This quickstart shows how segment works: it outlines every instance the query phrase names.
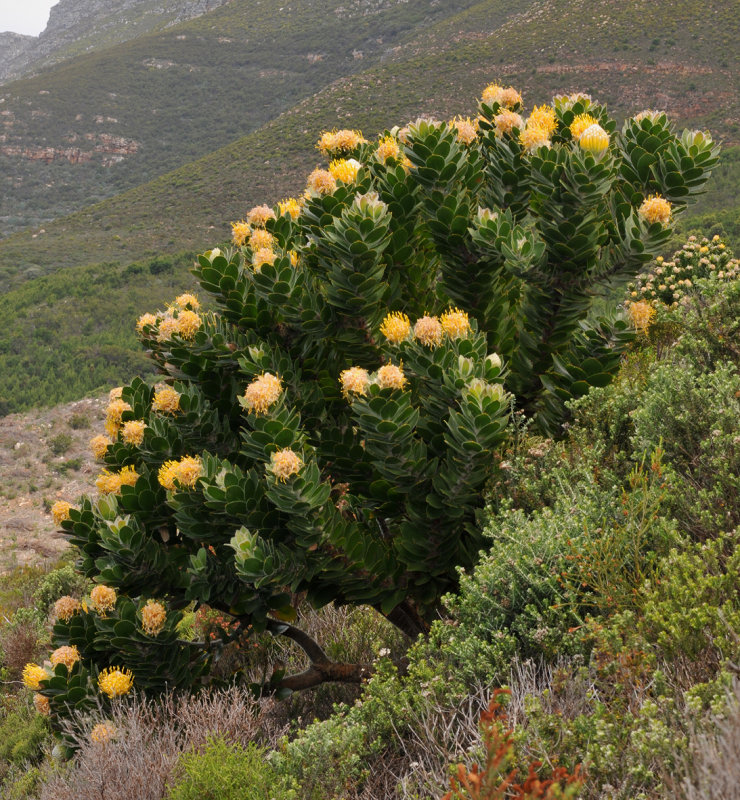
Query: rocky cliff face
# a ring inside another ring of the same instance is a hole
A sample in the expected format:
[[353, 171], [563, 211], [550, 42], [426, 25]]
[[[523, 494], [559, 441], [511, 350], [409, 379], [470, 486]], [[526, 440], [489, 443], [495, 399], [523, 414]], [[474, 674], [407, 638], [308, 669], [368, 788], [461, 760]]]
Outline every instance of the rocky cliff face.
[[199, 16], [230, 1], [228, 0], [116, 0], [115, 4], [107, 0], [60, 0], [51, 10], [47, 27], [37, 38], [11, 33], [0, 33], [0, 83], [5, 83], [70, 57], [119, 43], [161, 28]]

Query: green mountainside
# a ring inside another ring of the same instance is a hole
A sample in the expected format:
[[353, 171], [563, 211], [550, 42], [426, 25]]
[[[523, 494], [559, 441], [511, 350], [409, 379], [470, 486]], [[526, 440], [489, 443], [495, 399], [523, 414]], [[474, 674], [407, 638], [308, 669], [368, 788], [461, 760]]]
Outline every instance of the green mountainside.
[[[206, 156], [108, 200], [43, 226], [46, 232], [27, 231], [0, 241], [0, 286], [7, 290], [5, 335], [0, 340], [0, 396], [5, 411], [71, 399], [114, 378], [125, 379], [140, 370], [141, 360], [132, 355], [134, 317], [161, 304], [174, 290], [188, 286], [187, 259], [172, 259], [166, 283], [147, 288], [162, 255], [198, 251], [228, 240], [230, 220], [240, 219], [251, 206], [301, 192], [308, 172], [321, 160], [314, 146], [321, 131], [337, 126], [361, 128], [367, 137], [424, 113], [446, 118], [458, 113], [474, 114], [481, 88], [494, 79], [520, 88], [527, 107], [547, 101], [558, 91], [586, 90], [607, 103], [617, 116], [650, 107], [665, 108], [677, 124], [710, 129], [725, 145], [722, 161], [710, 184], [710, 191], [682, 224], [685, 230], [699, 224], [705, 232], [724, 231], [736, 247], [739, 234], [736, 188], [740, 171], [739, 129], [740, 89], [734, 79], [739, 61], [732, 44], [740, 24], [724, 2], [633, 2], [616, 5], [605, 0], [515, 3], [485, 1], [420, 30], [373, 68], [339, 79], [251, 133]], [[112, 343], [125, 355], [111, 367], [99, 348]], [[63, 314], [63, 332], [50, 350], [48, 330], [56, 330]], [[238, 2], [214, 12], [221, 20], [238, 11]], [[206, 18], [187, 23], [199, 26]]]
[[0, 112], [4, 139], [0, 140], [0, 235], [44, 222], [141, 184], [209, 152], [261, 126], [341, 76], [368, 68], [417, 28], [466, 8], [472, 0], [450, 0], [431, 9], [426, 1], [342, 4], [342, 0], [302, 0], [258, 2], [251, 0], [234, 0], [206, 15], [159, 32], [140, 36], [117, 46], [82, 55], [40, 75], [8, 84], [0, 90]]

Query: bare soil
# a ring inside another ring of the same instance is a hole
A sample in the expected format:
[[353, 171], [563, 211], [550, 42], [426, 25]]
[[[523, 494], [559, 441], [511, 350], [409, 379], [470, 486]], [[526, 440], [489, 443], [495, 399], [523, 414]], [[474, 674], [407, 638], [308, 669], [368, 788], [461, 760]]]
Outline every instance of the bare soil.
[[103, 432], [103, 422], [108, 399], [104, 397], [84, 399], [51, 408], [10, 415], [0, 419], [0, 576], [24, 565], [49, 565], [58, 560], [68, 545], [61, 531], [57, 529], [50, 512], [51, 505], [58, 500], [66, 500], [74, 504], [80, 496], [94, 490], [94, 481], [100, 469], [89, 448], [90, 438]]

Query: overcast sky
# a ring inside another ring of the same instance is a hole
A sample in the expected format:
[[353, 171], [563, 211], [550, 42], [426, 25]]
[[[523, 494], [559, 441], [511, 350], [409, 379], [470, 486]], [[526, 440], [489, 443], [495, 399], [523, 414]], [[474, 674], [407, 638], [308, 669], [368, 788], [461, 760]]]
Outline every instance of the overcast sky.
[[57, 4], [58, 0], [0, 0], [0, 32], [12, 31], [13, 32], [36, 36], [45, 28], [49, 15], [49, 10], [52, 6]]

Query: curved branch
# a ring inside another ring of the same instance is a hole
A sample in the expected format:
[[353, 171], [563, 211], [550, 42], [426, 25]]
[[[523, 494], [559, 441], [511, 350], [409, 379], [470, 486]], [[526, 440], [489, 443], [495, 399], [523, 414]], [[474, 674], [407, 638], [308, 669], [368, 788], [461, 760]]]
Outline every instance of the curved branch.
[[292, 625], [275, 620], [274, 622], [280, 626], [280, 635], [285, 636], [293, 641], [301, 647], [314, 665], [331, 665], [332, 663], [326, 654], [317, 642], [304, 631]]

